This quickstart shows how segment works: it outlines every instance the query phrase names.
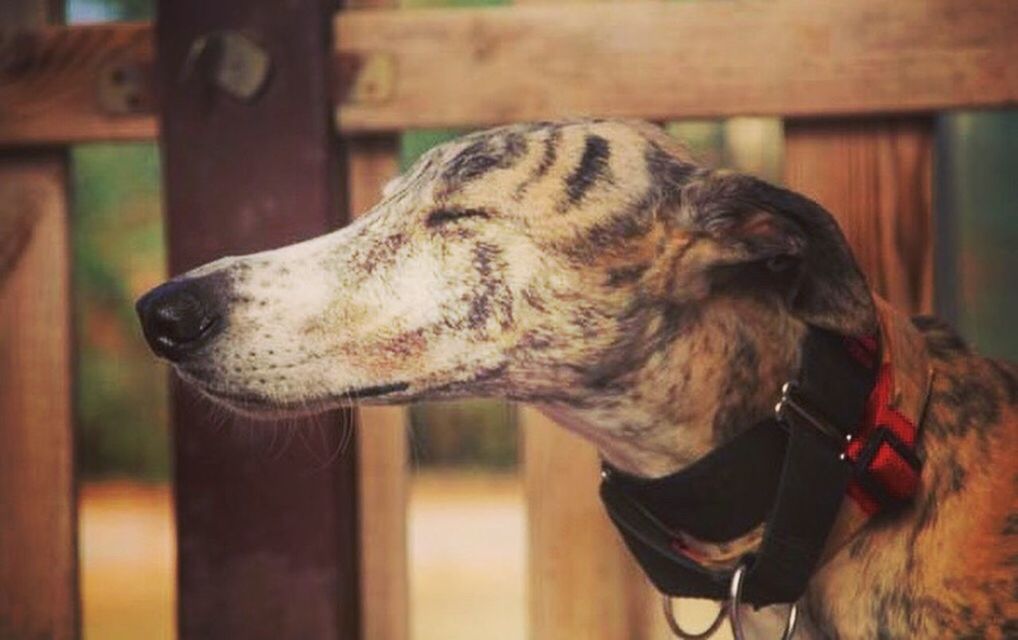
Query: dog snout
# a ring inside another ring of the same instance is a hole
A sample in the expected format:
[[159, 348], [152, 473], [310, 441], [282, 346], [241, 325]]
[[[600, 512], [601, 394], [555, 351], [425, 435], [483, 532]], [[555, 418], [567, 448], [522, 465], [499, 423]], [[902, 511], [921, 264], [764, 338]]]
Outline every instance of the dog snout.
[[221, 297], [214, 282], [207, 278], [202, 278], [171, 281], [161, 285], [148, 292], [137, 301], [136, 307], [146, 340], [155, 353], [171, 361], [175, 362], [209, 344], [224, 328], [224, 315], [221, 308]]

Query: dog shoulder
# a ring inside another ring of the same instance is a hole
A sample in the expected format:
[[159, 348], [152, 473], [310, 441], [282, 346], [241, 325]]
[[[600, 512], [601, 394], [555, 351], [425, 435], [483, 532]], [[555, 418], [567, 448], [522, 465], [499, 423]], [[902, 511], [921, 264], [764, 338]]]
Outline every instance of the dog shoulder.
[[922, 490], [909, 520], [908, 573], [925, 583], [923, 608], [929, 616], [940, 617], [941, 627], [965, 637], [1018, 637], [1018, 483], [1018, 368], [1014, 363], [977, 356], [949, 326], [932, 318], [916, 318], [913, 323], [924, 335], [934, 371], [930, 402], [922, 427], [922, 440], [926, 461]]

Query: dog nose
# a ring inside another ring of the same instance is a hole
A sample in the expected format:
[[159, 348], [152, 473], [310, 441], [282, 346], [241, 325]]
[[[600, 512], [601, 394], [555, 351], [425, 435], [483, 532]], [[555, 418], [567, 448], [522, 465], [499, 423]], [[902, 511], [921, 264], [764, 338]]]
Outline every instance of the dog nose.
[[156, 354], [175, 362], [209, 343], [223, 328], [222, 314], [218, 311], [218, 298], [213, 287], [203, 278], [174, 281], [163, 284], [148, 292], [137, 301], [136, 306], [146, 340]]

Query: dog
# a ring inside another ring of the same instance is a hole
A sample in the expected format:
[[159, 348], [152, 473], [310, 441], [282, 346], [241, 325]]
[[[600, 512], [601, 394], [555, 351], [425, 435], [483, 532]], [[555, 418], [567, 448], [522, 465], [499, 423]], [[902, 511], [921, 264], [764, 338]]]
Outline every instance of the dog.
[[[853, 337], [878, 333], [886, 306], [871, 292], [833, 218], [815, 202], [747, 175], [698, 167], [679, 143], [656, 126], [630, 121], [577, 120], [506, 126], [476, 133], [434, 148], [385, 188], [382, 200], [371, 212], [338, 231], [281, 249], [219, 260], [160, 285], [137, 303], [145, 334], [156, 353], [172, 362], [179, 375], [215, 400], [245, 414], [271, 417], [314, 412], [355, 402], [384, 404], [493, 395], [534, 405], [596, 445], [607, 464], [638, 477], [658, 477], [685, 468], [772, 412], [778, 386], [796, 374], [807, 326]], [[913, 338], [900, 343], [922, 352], [931, 373], [920, 414], [918, 452], [924, 464], [918, 493], [907, 507], [887, 517], [874, 518], [822, 564], [801, 599], [800, 638], [1018, 638], [1018, 413], [1018, 367], [977, 356], [946, 326], [928, 317], [891, 323]], [[722, 565], [760, 543], [757, 534], [727, 544], [699, 546], [707, 561]], [[769, 626], [766, 608], [757, 623]]]

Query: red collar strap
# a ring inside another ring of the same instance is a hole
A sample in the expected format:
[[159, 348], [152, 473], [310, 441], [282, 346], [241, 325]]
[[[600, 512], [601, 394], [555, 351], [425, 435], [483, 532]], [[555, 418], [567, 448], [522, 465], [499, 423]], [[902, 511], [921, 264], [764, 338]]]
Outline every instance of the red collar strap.
[[918, 450], [919, 431], [927, 406], [933, 379], [933, 372], [924, 338], [907, 316], [897, 311], [882, 299], [875, 296], [880, 331], [879, 347], [875, 338], [854, 340], [849, 349], [854, 359], [876, 369], [877, 377], [867, 402], [858, 432], [845, 446], [843, 454], [854, 466], [853, 478], [847, 489], [847, 496], [823, 554], [824, 561], [830, 558], [857, 534], [872, 516], [893, 505], [910, 501], [920, 489], [921, 461]]
[[846, 446], [844, 454], [855, 466], [855, 477], [848, 488], [848, 494], [867, 514], [872, 515], [891, 505], [908, 501], [914, 496], [918, 488], [921, 464], [916, 452], [917, 426], [890, 404], [890, 396], [893, 385], [893, 371], [889, 365], [881, 365], [876, 384], [867, 404], [866, 416], [858, 433]]

